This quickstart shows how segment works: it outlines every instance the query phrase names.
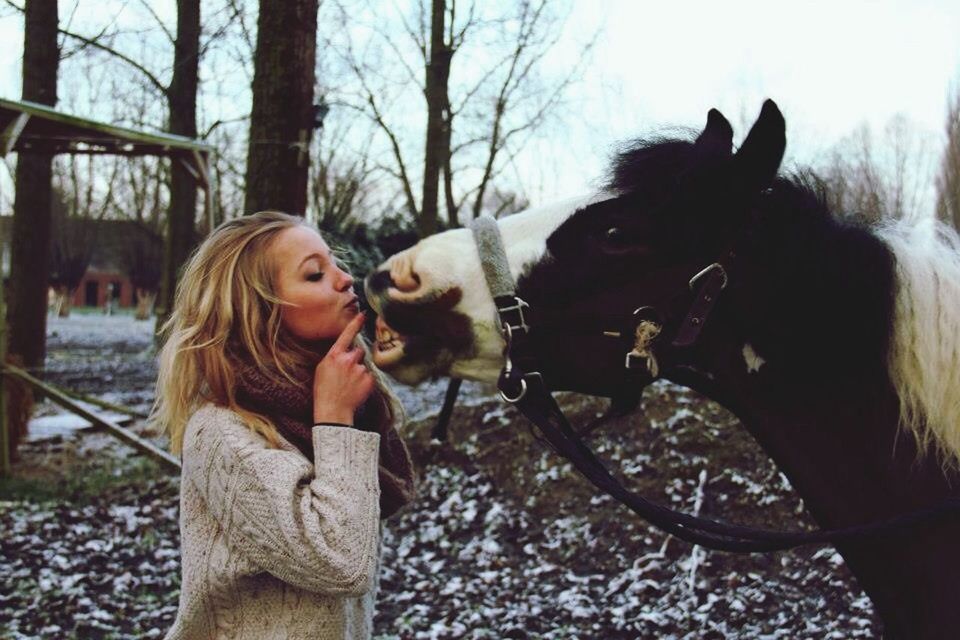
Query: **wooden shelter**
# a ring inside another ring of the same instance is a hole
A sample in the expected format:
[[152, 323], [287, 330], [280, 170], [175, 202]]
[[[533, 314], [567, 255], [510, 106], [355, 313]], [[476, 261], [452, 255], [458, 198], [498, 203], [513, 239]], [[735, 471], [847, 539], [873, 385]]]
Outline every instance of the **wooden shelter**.
[[208, 227], [212, 229], [214, 220], [212, 185], [209, 168], [213, 147], [193, 139], [166, 133], [148, 133], [64, 114], [45, 105], [26, 101], [15, 101], [0, 99], [0, 158], [11, 152], [26, 153], [34, 152], [60, 154], [153, 156], [168, 157], [182, 164], [195, 179], [205, 195], [204, 206]]
[[[215, 220], [213, 186], [210, 176], [210, 157], [214, 150], [211, 146], [189, 138], [165, 133], [150, 133], [90, 120], [62, 113], [48, 106], [28, 101], [15, 101], [0, 99], [0, 158], [11, 152], [20, 153], [150, 156], [165, 157], [180, 163], [194, 178], [197, 184], [204, 192], [204, 208], [208, 229], [213, 229]], [[57, 395], [26, 374], [5, 365], [0, 380], [0, 478], [8, 475], [10, 468], [10, 454], [4, 384], [4, 376], [14, 375], [55, 400]], [[0, 294], [0, 367], [4, 363], [6, 354], [5, 315], [3, 296]], [[110, 430], [150, 455], [156, 455], [149, 446], [140, 444], [133, 435], [125, 433], [122, 427], [111, 426]], [[176, 460], [163, 460], [176, 466]], [[73, 411], [80, 413], [75, 407], [69, 407]]]

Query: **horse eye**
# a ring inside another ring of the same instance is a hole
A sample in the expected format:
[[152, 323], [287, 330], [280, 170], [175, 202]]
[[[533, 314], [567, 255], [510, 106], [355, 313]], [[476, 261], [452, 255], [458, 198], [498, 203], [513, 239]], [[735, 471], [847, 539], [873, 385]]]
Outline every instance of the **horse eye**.
[[595, 241], [600, 252], [612, 256], [634, 256], [643, 254], [646, 250], [643, 242], [638, 238], [634, 229], [615, 226], [598, 229]]
[[624, 244], [626, 241], [626, 236], [619, 227], [610, 227], [605, 232], [604, 236], [606, 241], [611, 244], [618, 245]]

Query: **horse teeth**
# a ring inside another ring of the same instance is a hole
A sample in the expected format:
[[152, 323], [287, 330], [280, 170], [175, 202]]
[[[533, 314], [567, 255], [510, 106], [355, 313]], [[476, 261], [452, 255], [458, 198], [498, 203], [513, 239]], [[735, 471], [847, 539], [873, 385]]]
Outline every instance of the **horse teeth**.
[[379, 350], [384, 351], [390, 350], [396, 347], [398, 343], [394, 336], [392, 336], [388, 339], [382, 339], [378, 340], [377, 346]]
[[387, 351], [393, 349], [402, 344], [403, 340], [401, 336], [388, 327], [382, 319], [378, 318], [376, 329], [376, 336], [377, 348], [382, 351]]

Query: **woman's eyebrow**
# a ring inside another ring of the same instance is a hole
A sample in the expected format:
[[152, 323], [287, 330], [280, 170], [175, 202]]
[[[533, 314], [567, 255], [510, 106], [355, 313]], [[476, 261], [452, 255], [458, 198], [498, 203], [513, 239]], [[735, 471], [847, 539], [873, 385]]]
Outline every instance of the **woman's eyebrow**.
[[298, 269], [304, 265], [308, 261], [315, 258], [320, 259], [321, 265], [325, 257], [323, 254], [314, 252], [310, 254], [303, 259], [298, 267]]

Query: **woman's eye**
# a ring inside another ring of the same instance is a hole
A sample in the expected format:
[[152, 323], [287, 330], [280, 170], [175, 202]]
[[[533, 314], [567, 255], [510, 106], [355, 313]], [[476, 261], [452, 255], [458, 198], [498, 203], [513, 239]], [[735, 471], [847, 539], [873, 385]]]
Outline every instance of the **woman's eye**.
[[307, 279], [314, 282], [319, 281], [323, 277], [323, 273], [321, 272], [316, 272], [318, 273], [314, 273], [307, 276]]

